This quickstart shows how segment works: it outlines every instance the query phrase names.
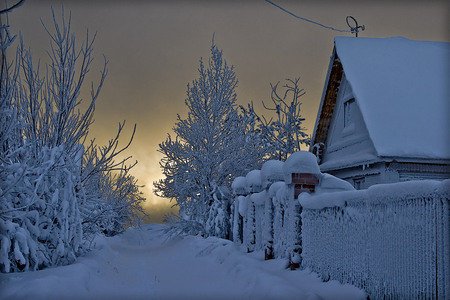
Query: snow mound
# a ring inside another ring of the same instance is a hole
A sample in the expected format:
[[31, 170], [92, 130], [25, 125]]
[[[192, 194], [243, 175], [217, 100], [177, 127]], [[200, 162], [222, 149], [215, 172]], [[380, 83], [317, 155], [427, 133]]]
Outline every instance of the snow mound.
[[249, 187], [249, 191], [253, 193], [258, 192], [260, 192], [262, 188], [261, 173], [261, 171], [259, 170], [252, 170], [246, 175], [246, 179], [248, 187]]
[[33, 272], [0, 274], [0, 299], [150, 299], [278, 299], [306, 299], [312, 295], [317, 299], [365, 299], [365, 293], [356, 287], [334, 281], [322, 282], [316, 273], [306, 270], [289, 271], [285, 267], [287, 261], [279, 259], [264, 261], [264, 253], [258, 252], [247, 254], [230, 241], [213, 237], [188, 236], [169, 239], [166, 233], [167, 227], [159, 224], [153, 224], [137, 228], [130, 228], [122, 235], [110, 238], [101, 238], [96, 240], [96, 249], [73, 265]]
[[272, 184], [269, 189], [269, 197], [273, 198], [274, 197], [276, 196], [278, 190], [284, 186], [285, 186], [285, 183], [281, 181], [280, 181]]
[[235, 178], [231, 186], [232, 190], [235, 195], [244, 195], [248, 193], [248, 188], [246, 178], [242, 176], [240, 176]]
[[261, 178], [263, 187], [267, 187], [270, 184], [279, 181], [283, 181], [284, 179], [283, 166], [284, 163], [280, 161], [274, 160], [270, 160], [266, 162], [262, 165], [261, 172]]
[[320, 183], [316, 191], [316, 194], [322, 193], [325, 192], [325, 193], [342, 191], [350, 191], [355, 190], [353, 186], [348, 182], [329, 174], [325, 173], [323, 173], [320, 177]]
[[262, 191], [262, 192], [252, 194], [250, 197], [250, 199], [254, 204], [256, 206], [261, 206], [265, 204], [265, 201], [267, 197], [267, 195], [266, 191]]
[[315, 175], [321, 174], [320, 169], [318, 165], [316, 156], [310, 152], [304, 151], [296, 152], [289, 156], [283, 166], [284, 180], [286, 184], [292, 184], [292, 179], [291, 174], [296, 173], [304, 173], [317, 174]]
[[243, 196], [238, 196], [237, 199], [239, 211], [239, 214], [243, 217], [247, 216], [246, 215], [247, 209], [247, 198]]

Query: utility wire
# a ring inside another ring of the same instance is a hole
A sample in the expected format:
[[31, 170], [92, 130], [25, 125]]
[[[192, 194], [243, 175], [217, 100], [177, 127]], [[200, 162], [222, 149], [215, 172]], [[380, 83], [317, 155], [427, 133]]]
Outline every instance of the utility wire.
[[2, 10], [0, 10], [0, 14], [8, 13], [9, 12], [13, 10], [18, 7], [20, 7], [23, 3], [24, 5], [25, 0], [20, 0], [19, 2], [9, 8], [6, 8]]
[[[264, 0], [267, 2], [285, 12], [296, 18], [309, 22], [322, 27], [328, 29], [335, 31], [349, 33], [354, 33], [355, 31], [351, 26], [351, 30], [344, 30], [338, 29], [328, 26], [322, 24], [305, 18], [298, 16], [291, 12], [276, 4], [269, 0]], [[357, 26], [356, 29], [358, 28]]]

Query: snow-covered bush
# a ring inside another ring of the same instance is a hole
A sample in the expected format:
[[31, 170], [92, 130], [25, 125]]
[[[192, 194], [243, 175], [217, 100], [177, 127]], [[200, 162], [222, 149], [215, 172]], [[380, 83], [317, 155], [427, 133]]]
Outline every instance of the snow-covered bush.
[[172, 213], [173, 214], [166, 215], [164, 219], [164, 223], [168, 225], [165, 231], [169, 238], [180, 236], [193, 235], [197, 235], [206, 236], [205, 229], [204, 225], [194, 220], [186, 219]]
[[124, 231], [127, 227], [140, 224], [140, 218], [139, 213], [144, 213], [141, 203], [144, 199], [135, 178], [129, 173], [129, 169], [124, 168], [117, 173], [109, 172], [103, 173], [98, 176], [97, 189], [92, 189], [93, 185], [86, 189], [86, 200], [81, 206], [83, 221], [83, 228], [85, 236], [94, 235], [100, 232], [108, 236], [112, 236]]
[[86, 43], [77, 50], [75, 46], [75, 38], [70, 31], [70, 16], [68, 24], [63, 14], [62, 22], [58, 23], [53, 12], [54, 34], [47, 28], [51, 38], [47, 76], [41, 77], [38, 67], [34, 67], [31, 52], [25, 48], [22, 39], [17, 51], [16, 60], [10, 64], [6, 58], [6, 50], [14, 40], [9, 33], [9, 26], [0, 26], [1, 57], [0, 98], [0, 272], [35, 270], [50, 266], [72, 263], [87, 245], [92, 235], [102, 232], [109, 235], [119, 232], [136, 220], [142, 199], [136, 180], [128, 173], [132, 166], [125, 166], [123, 160], [117, 163], [113, 160], [130, 144], [119, 150], [117, 146], [122, 124], [115, 139], [97, 152], [94, 142], [85, 150], [83, 145], [93, 120], [95, 104], [106, 75], [106, 62], [97, 88], [92, 87], [90, 102], [83, 106], [79, 95], [92, 61], [93, 39], [86, 38]]
[[120, 134], [123, 128], [123, 124], [120, 124], [117, 136], [108, 142], [107, 146], [99, 147], [92, 142], [87, 148], [83, 157], [82, 179], [85, 195], [85, 200], [80, 207], [83, 220], [83, 229], [86, 239], [90, 240], [95, 234], [100, 233], [110, 236], [120, 233], [127, 227], [140, 224], [140, 219], [139, 214], [144, 214], [141, 203], [144, 199], [135, 178], [130, 173], [130, 169], [135, 165], [126, 166], [123, 161], [117, 163], [113, 160], [122, 150], [116, 152]]
[[210, 209], [208, 218], [206, 224], [206, 231], [207, 235], [226, 239], [230, 238], [231, 232], [230, 217], [231, 213], [230, 200], [230, 195], [226, 187], [217, 187], [213, 194], [214, 201]]
[[26, 162], [17, 168], [14, 164], [10, 165], [2, 164], [2, 175], [0, 179], [0, 191], [2, 200], [0, 208], [0, 267], [2, 272], [10, 272], [32, 270], [36, 270], [47, 266], [69, 264], [75, 260], [82, 242], [82, 234], [80, 214], [78, 204], [82, 200], [78, 191], [80, 184], [80, 170], [75, 163], [66, 153], [63, 145], [58, 147], [51, 148], [43, 147], [36, 158], [31, 156], [32, 150], [26, 145], [20, 149], [20, 157]]

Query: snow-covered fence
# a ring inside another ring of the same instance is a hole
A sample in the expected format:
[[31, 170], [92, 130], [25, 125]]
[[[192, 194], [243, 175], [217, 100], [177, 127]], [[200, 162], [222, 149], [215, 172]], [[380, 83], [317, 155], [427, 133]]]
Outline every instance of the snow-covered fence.
[[314, 196], [304, 193], [300, 195], [299, 200], [303, 207], [302, 217], [303, 267], [307, 267], [321, 275], [323, 279], [333, 279], [352, 284], [365, 289], [372, 299], [450, 299], [450, 225], [449, 221], [450, 179], [440, 183], [435, 181], [415, 181], [373, 186], [367, 190], [333, 193]]
[[[264, 250], [266, 260], [275, 257], [289, 259], [291, 267], [296, 268], [301, 263], [301, 223], [300, 216], [301, 208], [295, 196], [297, 192], [316, 190], [314, 189], [319, 186], [319, 178], [329, 185], [330, 180], [326, 175], [321, 174], [314, 155], [305, 151], [292, 154], [286, 162], [274, 161], [267, 161], [262, 167], [261, 171], [253, 170], [244, 177], [237, 177], [232, 186], [235, 197], [234, 205], [233, 228], [234, 241], [243, 244], [248, 252]], [[244, 197], [245, 192], [249, 194]]]
[[322, 276], [324, 280], [333, 279], [353, 284], [366, 290], [372, 299], [387, 298], [436, 298], [445, 299], [450, 298], [450, 212], [449, 208], [450, 190], [450, 180], [442, 182], [432, 181], [418, 181], [372, 186], [368, 190], [356, 191], [349, 183], [328, 174], [321, 174], [315, 159], [310, 153], [299, 152], [294, 154], [285, 162], [266, 162], [260, 172], [256, 170], [236, 179], [232, 186], [234, 195], [233, 236], [235, 242], [242, 244], [247, 251], [265, 251], [266, 260], [273, 257], [288, 259], [292, 268], [301, 263], [303, 268], [308, 267]]
[[[261, 210], [259, 198], [257, 195], [262, 192], [261, 170], [254, 170], [249, 172], [246, 176], [246, 181], [248, 188], [249, 194], [246, 198], [246, 205], [247, 205], [244, 224], [244, 229], [243, 242], [246, 247], [248, 252], [253, 252], [251, 251], [257, 250], [261, 243], [257, 239], [262, 236], [261, 231]], [[256, 245], [257, 241], [260, 244]]]
[[284, 179], [283, 170], [283, 162], [274, 160], [269, 160], [262, 165], [261, 172], [261, 179], [265, 194], [264, 199], [264, 205], [262, 229], [262, 242], [266, 260], [274, 257], [274, 229], [273, 225], [275, 209], [273, 201], [279, 188], [285, 184], [281, 181]]
[[279, 258], [283, 258], [286, 256], [287, 240], [288, 225], [286, 212], [288, 208], [288, 198], [289, 190], [287, 186], [284, 182], [280, 182], [280, 184], [274, 184], [274, 189], [276, 189], [274, 197], [272, 199], [274, 208], [273, 225], [274, 257]]
[[238, 243], [242, 243], [243, 239], [244, 217], [246, 213], [246, 207], [247, 209], [246, 201], [246, 197], [248, 193], [246, 178], [241, 176], [234, 179], [232, 184], [232, 188], [233, 196], [234, 200], [232, 204], [231, 225], [232, 223], [232, 238], [234, 242]]

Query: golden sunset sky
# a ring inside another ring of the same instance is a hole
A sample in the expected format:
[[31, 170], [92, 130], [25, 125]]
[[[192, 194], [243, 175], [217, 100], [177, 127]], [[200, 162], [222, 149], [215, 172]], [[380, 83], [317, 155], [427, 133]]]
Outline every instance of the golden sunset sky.
[[[306, 91], [302, 106], [307, 132], [312, 134], [335, 36], [352, 34], [332, 31], [294, 18], [263, 0], [239, 1], [169, 1], [113, 1], [27, 0], [25, 4], [9, 15], [11, 32], [17, 34], [21, 32], [26, 46], [31, 48], [35, 59], [40, 59], [42, 65], [48, 59], [45, 52], [49, 47], [49, 38], [40, 22], [51, 25], [51, 6], [55, 9], [57, 17], [61, 15], [62, 4], [66, 13], [72, 13], [72, 27], [79, 44], [84, 41], [87, 28], [91, 34], [97, 32], [94, 55], [95, 59], [89, 79], [98, 82], [104, 54], [109, 61], [109, 73], [96, 107], [95, 121], [90, 134], [100, 144], [104, 144], [115, 135], [119, 121], [127, 120], [127, 126], [122, 141], [126, 144], [134, 124], [137, 123], [137, 132], [133, 143], [126, 154], [139, 162], [132, 173], [145, 186], [142, 190], [147, 198], [145, 207], [150, 215], [148, 222], [160, 222], [162, 216], [169, 211], [173, 203], [152, 195], [153, 182], [162, 177], [158, 163], [162, 156], [157, 152], [158, 146], [172, 131], [177, 115], [186, 116], [185, 101], [187, 83], [197, 78], [200, 56], [207, 60], [213, 35], [227, 62], [234, 65], [239, 84], [237, 91], [239, 104], [245, 105], [252, 100], [260, 113], [265, 113], [260, 105], [261, 101], [270, 102], [270, 84], [289, 78], [301, 77], [301, 86]], [[400, 36], [417, 40], [449, 41], [449, 6], [446, 1], [296, 1], [272, 0], [297, 15], [340, 29], [347, 29], [346, 16], [352, 15], [367, 29], [360, 33], [360, 37], [383, 37]], [[87, 82], [83, 97], [87, 99], [91, 82]]]

